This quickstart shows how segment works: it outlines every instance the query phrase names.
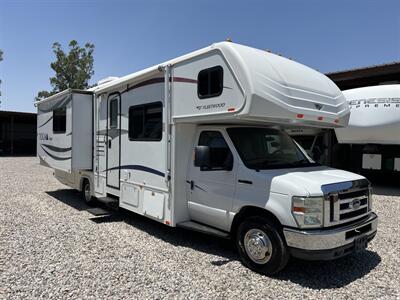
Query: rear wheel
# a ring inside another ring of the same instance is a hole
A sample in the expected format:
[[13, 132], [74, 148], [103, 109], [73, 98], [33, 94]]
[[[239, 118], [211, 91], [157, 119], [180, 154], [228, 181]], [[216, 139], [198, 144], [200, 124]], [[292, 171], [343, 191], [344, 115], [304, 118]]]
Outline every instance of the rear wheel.
[[88, 179], [84, 179], [82, 186], [82, 196], [86, 203], [87, 204], [91, 206], [93, 206], [95, 203], [95, 199], [92, 195], [91, 191], [91, 187], [90, 183]]
[[274, 223], [263, 217], [250, 217], [241, 223], [238, 228], [236, 239], [236, 245], [240, 256], [244, 265], [259, 273], [267, 275], [272, 275], [283, 269], [286, 265], [289, 258], [289, 254], [283, 238], [278, 228]]

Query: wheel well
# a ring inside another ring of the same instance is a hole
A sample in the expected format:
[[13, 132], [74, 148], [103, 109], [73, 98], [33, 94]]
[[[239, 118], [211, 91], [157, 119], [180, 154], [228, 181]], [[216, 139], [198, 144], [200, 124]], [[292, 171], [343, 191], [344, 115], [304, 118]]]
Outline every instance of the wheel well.
[[247, 218], [256, 216], [263, 217], [264, 217], [276, 224], [278, 228], [279, 228], [283, 227], [278, 219], [274, 214], [267, 210], [259, 207], [249, 206], [245, 206], [236, 214], [233, 220], [231, 228], [231, 237], [235, 239], [236, 233], [236, 232], [241, 222]]

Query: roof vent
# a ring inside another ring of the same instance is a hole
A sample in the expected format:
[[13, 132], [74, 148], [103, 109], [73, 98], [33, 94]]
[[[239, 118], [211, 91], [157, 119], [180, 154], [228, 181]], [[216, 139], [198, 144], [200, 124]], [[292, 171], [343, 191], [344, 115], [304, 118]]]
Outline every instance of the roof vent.
[[99, 86], [112, 81], [118, 79], [119, 77], [110, 76], [105, 78], [104, 78], [98, 81], [97, 84]]

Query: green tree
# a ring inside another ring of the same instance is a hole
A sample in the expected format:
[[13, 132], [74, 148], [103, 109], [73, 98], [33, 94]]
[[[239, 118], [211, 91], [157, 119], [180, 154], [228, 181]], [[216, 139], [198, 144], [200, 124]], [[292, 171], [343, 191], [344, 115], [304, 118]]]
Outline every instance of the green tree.
[[55, 72], [55, 76], [50, 78], [50, 83], [52, 87], [52, 91], [40, 91], [35, 99], [40, 100], [47, 97], [69, 88], [74, 89], [85, 89], [89, 87], [89, 81], [94, 73], [93, 66], [94, 58], [93, 60], [94, 44], [86, 43], [84, 47], [80, 47], [77, 41], [73, 40], [69, 42], [69, 52], [65, 53], [60, 43], [55, 42], [52, 47], [54, 53], [57, 59], [49, 65]]

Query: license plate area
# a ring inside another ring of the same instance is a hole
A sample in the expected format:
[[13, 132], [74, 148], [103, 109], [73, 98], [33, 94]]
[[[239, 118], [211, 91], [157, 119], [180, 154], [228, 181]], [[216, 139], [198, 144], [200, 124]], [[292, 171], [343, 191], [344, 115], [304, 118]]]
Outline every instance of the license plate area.
[[354, 240], [354, 251], [357, 252], [361, 251], [367, 248], [368, 239], [367, 235], [363, 235], [356, 237]]

